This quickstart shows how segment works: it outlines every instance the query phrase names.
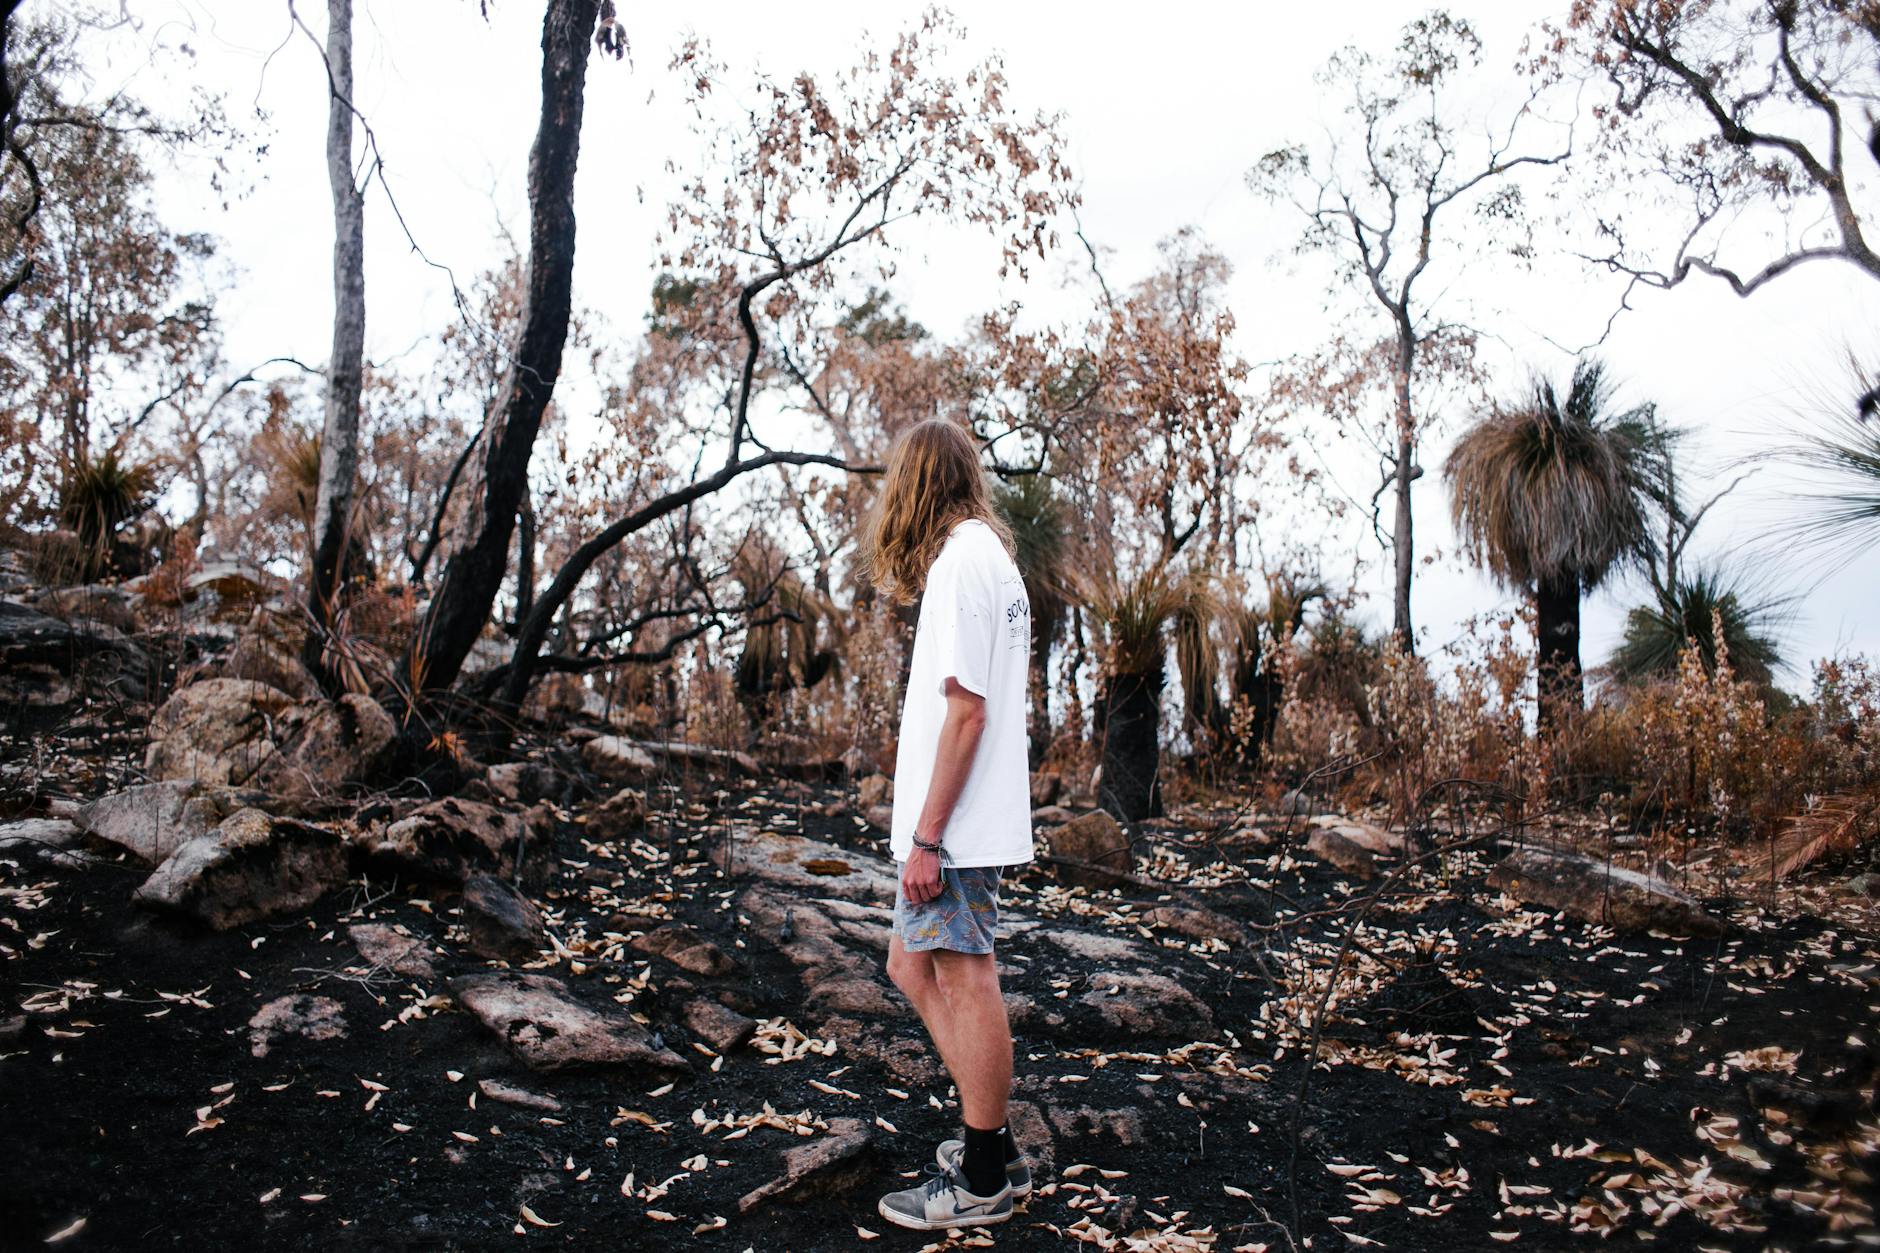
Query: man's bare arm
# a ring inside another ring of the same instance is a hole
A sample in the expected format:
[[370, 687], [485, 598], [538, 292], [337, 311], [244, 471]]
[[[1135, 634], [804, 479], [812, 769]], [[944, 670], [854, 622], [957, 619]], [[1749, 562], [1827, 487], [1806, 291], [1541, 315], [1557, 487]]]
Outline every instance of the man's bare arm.
[[[915, 830], [916, 839], [937, 843], [969, 776], [985, 723], [985, 700], [949, 677], [946, 682], [947, 711], [940, 734], [936, 758], [927, 794]], [[910, 901], [919, 904], [936, 897], [940, 891], [940, 857], [916, 847], [908, 858], [903, 875], [904, 889]]]

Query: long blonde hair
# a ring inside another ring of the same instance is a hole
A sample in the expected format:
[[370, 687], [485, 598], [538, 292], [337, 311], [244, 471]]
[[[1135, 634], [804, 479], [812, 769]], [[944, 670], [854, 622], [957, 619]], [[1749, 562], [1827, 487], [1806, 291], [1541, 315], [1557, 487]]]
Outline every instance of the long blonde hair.
[[866, 528], [863, 546], [863, 569], [873, 584], [895, 603], [911, 603], [921, 594], [930, 568], [955, 526], [966, 520], [979, 520], [991, 528], [1009, 554], [1014, 550], [1010, 529], [993, 505], [975, 444], [963, 426], [943, 418], [926, 419], [904, 430], [894, 443], [882, 487]]

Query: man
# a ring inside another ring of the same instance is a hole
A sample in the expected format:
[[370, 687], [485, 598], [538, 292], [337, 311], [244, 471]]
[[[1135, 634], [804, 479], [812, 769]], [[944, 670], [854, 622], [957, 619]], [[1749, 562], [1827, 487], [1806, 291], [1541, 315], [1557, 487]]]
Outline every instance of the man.
[[965, 1133], [938, 1146], [935, 1173], [921, 1185], [883, 1197], [878, 1210], [886, 1220], [919, 1230], [1003, 1223], [1031, 1186], [1030, 1169], [1005, 1126], [1014, 1050], [993, 953], [1001, 869], [1032, 860], [1026, 719], [1030, 629], [1028, 598], [1011, 554], [1010, 532], [993, 508], [975, 445], [963, 427], [933, 419], [912, 427], [896, 442], [867, 538], [868, 571], [883, 593], [901, 603], [921, 602], [898, 745], [890, 851], [902, 868], [888, 961], [889, 974], [917, 1010], [958, 1090]]

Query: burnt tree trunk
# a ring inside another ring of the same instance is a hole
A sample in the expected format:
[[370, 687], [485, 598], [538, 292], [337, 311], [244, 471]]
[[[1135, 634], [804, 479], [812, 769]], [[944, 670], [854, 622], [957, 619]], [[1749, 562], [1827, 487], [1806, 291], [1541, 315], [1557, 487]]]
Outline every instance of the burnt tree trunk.
[[354, 180], [352, 161], [353, 127], [352, 0], [330, 0], [326, 52], [329, 77], [329, 109], [326, 156], [335, 222], [333, 257], [334, 301], [333, 337], [328, 369], [310, 564], [307, 607], [311, 620], [303, 658], [324, 689], [333, 695], [336, 681], [325, 657], [325, 642], [345, 581], [356, 572], [347, 558], [357, 549], [353, 532], [365, 323], [363, 260], [363, 195]]
[[601, 0], [549, 0], [544, 21], [541, 110], [529, 164], [530, 238], [520, 331], [484, 433], [485, 446], [463, 539], [450, 554], [421, 627], [406, 656], [405, 672], [413, 700], [451, 685], [485, 626], [505, 574], [518, 511], [525, 493], [533, 445], [560, 371], [571, 313], [571, 286], [576, 237], [573, 192], [583, 117], [585, 73]]
[[1157, 806], [1156, 782], [1159, 769], [1160, 706], [1166, 676], [1161, 666], [1150, 672], [1117, 674], [1107, 680], [1102, 701], [1103, 715], [1102, 761], [1099, 803], [1122, 820], [1137, 821], [1152, 816]]
[[1398, 317], [1398, 359], [1394, 367], [1396, 446], [1394, 471], [1393, 570], [1393, 634], [1406, 654], [1416, 651], [1411, 606], [1411, 593], [1415, 562], [1412, 487], [1421, 470], [1415, 465], [1417, 451], [1416, 428], [1411, 386], [1415, 362], [1416, 338], [1406, 310], [1401, 310]]
[[1584, 694], [1580, 655], [1580, 622], [1581, 600], [1579, 580], [1573, 575], [1540, 581], [1536, 593], [1539, 718], [1542, 728], [1556, 727], [1563, 716], [1583, 709]]

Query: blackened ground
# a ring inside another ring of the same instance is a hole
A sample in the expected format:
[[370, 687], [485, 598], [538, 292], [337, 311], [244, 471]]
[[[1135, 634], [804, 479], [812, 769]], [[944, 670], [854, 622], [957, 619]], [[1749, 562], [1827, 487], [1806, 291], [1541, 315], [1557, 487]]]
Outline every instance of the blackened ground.
[[[1610, 936], [1481, 895], [1479, 865], [1378, 907], [1357, 939], [1397, 971], [1358, 956], [1320, 1041], [1323, 1063], [1304, 1076], [1302, 1033], [1287, 1026], [1345, 938], [1344, 920], [1298, 921], [1359, 890], [1308, 859], [1220, 851], [1175, 824], [1154, 833], [1184, 878], [1230, 880], [1196, 894], [1240, 921], [1296, 924], [1225, 952], [1166, 945], [1167, 969], [1211, 1008], [1222, 1047], [1167, 1056], [1193, 1038], [1118, 1035], [1076, 1008], [1099, 965], [1033, 931], [1005, 945], [1008, 990], [1067, 1010], [1064, 1027], [1019, 1039], [1019, 1098], [1056, 1113], [1054, 1188], [990, 1238], [1010, 1248], [1079, 1248], [1071, 1227], [1162, 1236], [1155, 1248], [1289, 1248], [1284, 1222], [1319, 1250], [1379, 1246], [1407, 1250], [1595, 1247], [1608, 1223], [1622, 1242], [1671, 1249], [1803, 1249], [1851, 1242], [1872, 1202], [1875, 936], [1810, 919], [1774, 920], [1743, 907], [1723, 942]], [[397, 922], [449, 949], [440, 977], [480, 967], [456, 949], [448, 896], [362, 881], [299, 918], [214, 935], [151, 916], [128, 903], [139, 873], [119, 862], [57, 868], [28, 855], [0, 869], [1, 1023], [28, 1006], [19, 1034], [0, 1041], [0, 1248], [33, 1248], [84, 1219], [56, 1248], [472, 1249], [517, 1246], [809, 1250], [861, 1247], [863, 1227], [892, 1249], [931, 1243], [879, 1220], [875, 1200], [915, 1171], [958, 1120], [943, 1079], [922, 1087], [855, 1050], [778, 1065], [742, 1049], [655, 1097], [656, 1077], [528, 1074], [468, 1015], [427, 999], [444, 988], [360, 971], [347, 922]], [[566, 827], [545, 902], [560, 935], [620, 927], [623, 897], [657, 902], [715, 939], [742, 967], [732, 980], [685, 979], [819, 1034], [796, 967], [736, 907], [718, 867], [727, 822], [791, 829], [865, 853], [879, 841], [850, 817], [819, 812], [839, 790], [792, 796], [783, 784], [724, 792], [702, 783], [663, 802], [671, 830], [610, 862]], [[861, 1187], [803, 1208], [776, 1203], [741, 1216], [737, 1198], [775, 1176], [795, 1137], [767, 1128], [730, 1142], [691, 1120], [773, 1107], [882, 1121]], [[1011, 880], [1008, 902], [1062, 930], [1142, 940], [1125, 895], [1063, 895], [1039, 869]], [[282, 1041], [257, 1059], [247, 1024], [259, 1005], [296, 991], [335, 998], [345, 1009], [344, 1038]], [[1749, 1086], [1758, 1078], [1830, 1095], [1821, 1126], [1759, 1114]], [[653, 960], [650, 990], [632, 1006], [682, 1042], [672, 968]], [[473, 1097], [478, 1079], [501, 1079], [560, 1100], [555, 1117]], [[643, 959], [633, 950], [572, 980], [606, 997]], [[1134, 1130], [1091, 1132], [1088, 1112], [1134, 1112]], [[629, 1173], [640, 1186], [678, 1177], [656, 1202], [621, 1196]], [[1221, 867], [1245, 859], [1244, 871], [1285, 893], [1288, 904]], [[911, 1019], [874, 1024], [926, 1049]], [[623, 1107], [671, 1124], [660, 1132], [616, 1115]]]

